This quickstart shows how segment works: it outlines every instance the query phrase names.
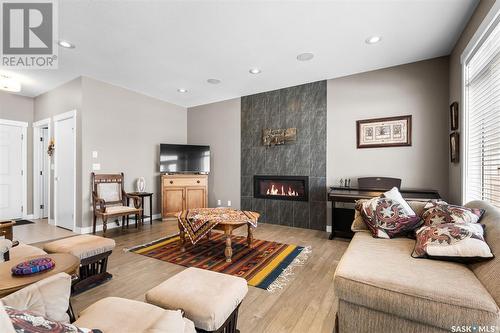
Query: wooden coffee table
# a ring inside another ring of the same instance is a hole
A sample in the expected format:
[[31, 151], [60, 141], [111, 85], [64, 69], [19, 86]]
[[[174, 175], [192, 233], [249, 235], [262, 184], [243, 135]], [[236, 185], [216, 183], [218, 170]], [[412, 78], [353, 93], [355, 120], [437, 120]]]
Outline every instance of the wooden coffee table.
[[[6, 262], [0, 263], [0, 298], [12, 293], [27, 286], [43, 279], [61, 272], [67, 273], [71, 275], [77, 273], [80, 262], [79, 258], [70, 254], [62, 253], [56, 253], [54, 254], [50, 254], [34, 256], [23, 258], [17, 258]], [[44, 258], [48, 257], [54, 260], [55, 266], [53, 269], [39, 273], [25, 276], [16, 276], [12, 275], [11, 270], [12, 267], [26, 260], [38, 258]]]
[[[228, 220], [219, 222], [212, 230], [220, 230], [224, 232], [225, 236], [225, 241], [226, 245], [225, 247], [224, 254], [226, 258], [226, 262], [232, 262], [232, 254], [233, 254], [231, 237], [234, 230], [238, 228], [247, 225], [247, 243], [248, 247], [252, 248], [253, 236], [253, 231], [254, 227], [250, 223], [246, 222], [237, 222]], [[179, 222], [180, 238], [181, 246], [183, 251], [185, 251], [186, 236], [182, 226]], [[253, 212], [253, 213], [258, 221], [260, 214]], [[207, 236], [209, 239], [210, 235], [210, 231]]]

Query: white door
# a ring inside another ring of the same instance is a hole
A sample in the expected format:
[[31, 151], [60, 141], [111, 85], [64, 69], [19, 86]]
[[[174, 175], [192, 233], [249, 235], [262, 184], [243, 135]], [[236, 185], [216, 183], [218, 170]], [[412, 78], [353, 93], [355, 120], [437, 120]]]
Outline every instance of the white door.
[[23, 127], [0, 124], [0, 219], [7, 219], [20, 218], [23, 216], [22, 199], [23, 193]]
[[72, 230], [74, 229], [75, 203], [75, 134], [74, 129], [75, 125], [75, 121], [74, 117], [57, 120], [56, 117], [54, 122], [55, 156], [55, 200], [54, 211], [55, 224], [60, 227]]
[[40, 146], [39, 150], [40, 154], [40, 164], [41, 168], [39, 178], [40, 176], [40, 191], [39, 195], [40, 201], [40, 218], [48, 218], [48, 198], [49, 194], [48, 189], [48, 177], [50, 173], [49, 165], [49, 161], [47, 153], [47, 148], [49, 140], [48, 128], [40, 128]]

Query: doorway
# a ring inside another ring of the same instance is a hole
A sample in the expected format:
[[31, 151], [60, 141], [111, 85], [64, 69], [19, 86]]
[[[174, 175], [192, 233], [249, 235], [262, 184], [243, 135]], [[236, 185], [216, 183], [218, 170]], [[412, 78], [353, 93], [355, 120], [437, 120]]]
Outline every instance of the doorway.
[[54, 116], [54, 141], [55, 145], [54, 160], [54, 215], [55, 225], [69, 230], [74, 231], [75, 227], [76, 205], [76, 169], [76, 110]]
[[0, 219], [17, 219], [22, 218], [26, 215], [27, 205], [27, 153], [26, 136], [28, 123], [23, 122], [0, 119]]
[[50, 181], [51, 178], [50, 157], [47, 152], [48, 146], [52, 135], [50, 118], [47, 118], [34, 123], [33, 126], [33, 187], [33, 214], [35, 219], [41, 218], [39, 219], [48, 218], [50, 222], [52, 218], [50, 211], [51, 202]]

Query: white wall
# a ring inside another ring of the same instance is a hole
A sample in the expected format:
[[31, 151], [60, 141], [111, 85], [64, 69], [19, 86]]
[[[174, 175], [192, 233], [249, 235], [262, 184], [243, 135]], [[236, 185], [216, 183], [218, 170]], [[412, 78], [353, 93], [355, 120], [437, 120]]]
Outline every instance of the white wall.
[[[125, 89], [83, 76], [82, 81], [83, 106], [82, 131], [83, 136], [82, 145], [82, 185], [83, 189], [82, 204], [82, 222], [81, 227], [87, 227], [92, 225], [91, 210], [91, 181], [92, 163], [99, 163], [102, 169], [96, 173], [116, 173], [123, 172], [125, 176], [125, 191], [135, 191], [135, 183], [138, 177], [145, 177], [146, 185], [146, 191], [154, 192], [153, 209], [153, 214], [160, 213], [159, 143], [186, 143], [187, 112], [186, 108], [172, 104]], [[92, 151], [98, 151], [98, 158], [92, 158]], [[148, 206], [146, 212], [150, 213]]]
[[209, 207], [217, 207], [217, 200], [221, 200], [223, 205], [227, 205], [227, 201], [230, 200], [233, 207], [240, 209], [240, 174], [241, 152], [241, 99], [238, 98], [224, 101], [191, 108], [188, 109], [188, 116], [187, 139], [189, 144], [210, 145], [211, 151], [211, 171], [209, 175]]
[[[444, 199], [448, 196], [448, 100], [448, 57], [442, 57], [429, 60], [363, 73], [341, 78], [329, 80], [327, 90], [327, 179], [328, 185], [337, 185], [340, 178], [349, 178], [356, 179], [363, 176], [382, 176], [402, 178], [402, 187], [437, 189]], [[356, 120], [394, 116], [413, 115], [412, 147], [404, 147], [356, 149]]]

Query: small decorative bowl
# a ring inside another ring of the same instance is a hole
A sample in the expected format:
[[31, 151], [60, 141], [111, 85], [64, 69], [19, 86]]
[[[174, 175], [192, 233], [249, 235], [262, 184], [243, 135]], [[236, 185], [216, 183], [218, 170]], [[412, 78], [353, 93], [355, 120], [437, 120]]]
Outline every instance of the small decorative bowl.
[[24, 261], [11, 268], [12, 274], [18, 276], [22, 276], [34, 274], [46, 271], [55, 268], [55, 262], [51, 258], [47, 257], [39, 258]]

